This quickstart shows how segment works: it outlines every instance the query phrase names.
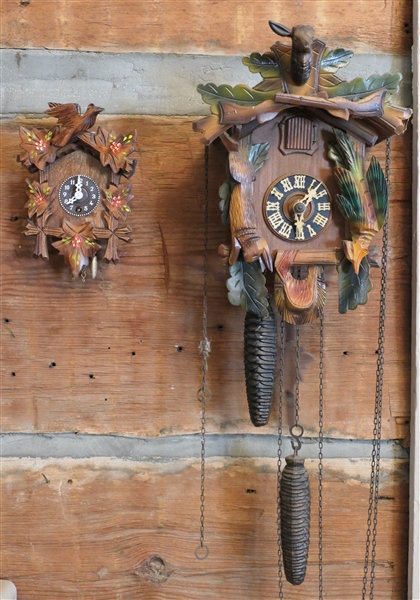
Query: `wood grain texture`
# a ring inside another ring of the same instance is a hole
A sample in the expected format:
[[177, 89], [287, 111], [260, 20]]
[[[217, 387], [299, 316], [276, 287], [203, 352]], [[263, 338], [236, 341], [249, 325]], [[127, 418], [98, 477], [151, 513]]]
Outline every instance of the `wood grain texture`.
[[[115, 433], [126, 435], [156, 436], [199, 431], [199, 407], [195, 394], [201, 383], [201, 357], [198, 350], [202, 327], [204, 150], [188, 118], [98, 117], [99, 124], [116, 131], [138, 130], [139, 164], [132, 181], [134, 197], [130, 219], [133, 241], [122, 246], [119, 265], [100, 263], [97, 280], [72, 280], [67, 266], [52, 249], [50, 261], [34, 260], [31, 255], [32, 240], [22, 235], [25, 223], [25, 169], [15, 161], [19, 143], [18, 126], [39, 126], [45, 120], [17, 119], [2, 121], [1, 211], [2, 291], [2, 375], [3, 431]], [[372, 437], [380, 270], [372, 269], [374, 287], [367, 304], [345, 315], [338, 315], [337, 276], [333, 268], [327, 269], [327, 295], [325, 329], [325, 427], [327, 436], [367, 439]], [[245, 312], [229, 304], [225, 285], [228, 274], [217, 252], [220, 243], [229, 241], [229, 231], [221, 223], [217, 191], [226, 176], [225, 153], [219, 145], [210, 149], [209, 282], [208, 286], [210, 355], [209, 362], [209, 384], [213, 394], [207, 413], [209, 432], [256, 432], [248, 417], [243, 360], [243, 329]], [[410, 144], [409, 135], [393, 140], [390, 241], [384, 394], [383, 439], [405, 438], [408, 430], [410, 375], [410, 241], [411, 235]], [[301, 339], [302, 352], [301, 419], [307, 435], [317, 435], [318, 351], [318, 323], [302, 328]], [[286, 386], [292, 391], [294, 379], [293, 357], [286, 359]], [[264, 432], [276, 432], [276, 390], [272, 417]], [[373, 150], [384, 165], [384, 144]], [[287, 354], [293, 356], [292, 341], [288, 339]], [[270, 275], [266, 284], [271, 291], [274, 285]]]
[[273, 0], [211, 0], [158, 0], [154, 2], [146, 0], [109, 0], [87, 11], [84, 0], [72, 0], [68, 2], [47, 2], [2, 0], [2, 46], [9, 48], [40, 48], [116, 52], [133, 51], [142, 52], [232, 54], [267, 51], [279, 38], [268, 27], [268, 20], [272, 19], [289, 27], [300, 23], [313, 24], [318, 38], [328, 41], [336, 47], [342, 46], [360, 52], [373, 53], [410, 54], [412, 39], [412, 3], [405, 0], [396, 0], [392, 2], [355, 0], [351, 4], [336, 0], [303, 0], [283, 3], [281, 7]]
[[[102, 459], [53, 461], [45, 460], [12, 459], [3, 461], [2, 512], [2, 578], [10, 578], [17, 586], [19, 598], [34, 600], [78, 599], [125, 600], [195, 600], [204, 599], [248, 600], [277, 598], [276, 463], [275, 459], [232, 460], [219, 458], [207, 463], [206, 522], [206, 542], [211, 550], [208, 559], [202, 562], [195, 559], [194, 552], [199, 542], [199, 464], [191, 460], [156, 464]], [[343, 600], [353, 600], [361, 596], [368, 491], [369, 460], [325, 460], [324, 473], [324, 588], [326, 597]], [[406, 598], [407, 513], [408, 464], [404, 461], [384, 460], [382, 464], [375, 588], [375, 599], [400, 600]], [[318, 594], [317, 504], [313, 500], [311, 519], [311, 541], [306, 581], [295, 589], [285, 582], [285, 598], [294, 600], [316, 598]], [[317, 461], [305, 461], [310, 477], [312, 498], [317, 498]]]

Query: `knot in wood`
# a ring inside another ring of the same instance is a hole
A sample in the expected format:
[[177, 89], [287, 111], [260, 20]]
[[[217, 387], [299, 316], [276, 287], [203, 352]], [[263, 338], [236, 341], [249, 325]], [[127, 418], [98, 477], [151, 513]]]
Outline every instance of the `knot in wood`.
[[172, 574], [173, 570], [165, 562], [159, 555], [154, 555], [144, 560], [139, 566], [134, 569], [134, 573], [142, 580], [153, 584], [159, 586], [166, 582]]

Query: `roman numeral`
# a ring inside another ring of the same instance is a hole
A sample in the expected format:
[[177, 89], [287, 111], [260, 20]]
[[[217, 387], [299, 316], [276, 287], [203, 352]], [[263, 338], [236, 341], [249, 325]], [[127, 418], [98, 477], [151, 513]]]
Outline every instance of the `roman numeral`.
[[306, 176], [304, 175], [295, 175], [294, 178], [294, 188], [297, 189], [305, 189], [305, 184]]
[[285, 222], [280, 212], [278, 212], [271, 214], [268, 218], [268, 219], [273, 228], [276, 229], [280, 224], [285, 223]]
[[306, 226], [311, 237], [317, 236], [316, 235], [316, 231], [310, 226], [312, 225], [307, 224]]
[[267, 201], [266, 206], [266, 210], [269, 211], [279, 211], [280, 207], [280, 203], [278, 202]]
[[293, 188], [293, 187], [289, 178], [287, 177], [284, 179], [280, 181], [282, 182], [280, 182], [283, 186], [284, 191], [287, 192], [291, 191]]
[[323, 202], [325, 203], [320, 203], [317, 205], [317, 209], [320, 211], [330, 211], [331, 206], [329, 202]]
[[328, 218], [320, 214], [318, 212], [313, 220], [313, 222], [323, 228], [327, 224], [328, 220]]
[[281, 200], [283, 198], [284, 194], [279, 191], [276, 187], [273, 187], [272, 191], [271, 189], [271, 194], [275, 196], [278, 200]]

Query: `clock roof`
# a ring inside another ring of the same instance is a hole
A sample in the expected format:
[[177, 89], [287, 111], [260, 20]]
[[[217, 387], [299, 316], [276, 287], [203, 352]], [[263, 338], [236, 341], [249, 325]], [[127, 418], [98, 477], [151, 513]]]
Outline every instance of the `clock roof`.
[[[373, 75], [367, 79], [357, 78], [347, 82], [335, 73], [339, 68], [347, 65], [354, 53], [341, 49], [330, 50], [321, 40], [312, 39], [310, 49], [305, 56], [294, 53], [293, 43], [278, 42], [271, 47], [271, 51], [262, 55], [254, 52], [242, 61], [254, 73], [260, 73], [263, 80], [253, 88], [240, 84], [234, 87], [226, 85], [217, 86], [213, 84], [201, 85], [197, 88], [204, 101], [210, 105], [212, 115], [194, 122], [193, 129], [202, 133], [202, 142], [208, 144], [221, 136], [223, 141], [231, 146], [236, 142], [226, 132], [235, 126], [235, 138], [243, 137], [284, 111], [294, 107], [313, 114], [336, 128], [341, 129], [358, 138], [366, 144], [372, 146], [395, 134], [403, 134], [413, 110], [392, 105], [389, 101], [390, 96], [397, 92], [402, 76], [398, 74]], [[301, 76], [302, 69], [307, 71], [303, 82]], [[283, 25], [281, 30], [288, 30]]]

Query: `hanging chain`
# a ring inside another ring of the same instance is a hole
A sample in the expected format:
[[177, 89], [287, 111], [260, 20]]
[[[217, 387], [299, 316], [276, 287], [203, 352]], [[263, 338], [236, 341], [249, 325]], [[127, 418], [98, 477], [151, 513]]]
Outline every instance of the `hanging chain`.
[[281, 525], [281, 505], [280, 501], [281, 479], [282, 440], [282, 417], [284, 386], [284, 359], [285, 337], [285, 324], [283, 319], [281, 319], [280, 332], [280, 356], [279, 379], [279, 398], [278, 421], [278, 450], [277, 473], [277, 522], [278, 544], [278, 569], [279, 591], [279, 600], [283, 600], [283, 586], [282, 563]]
[[318, 456], [319, 460], [318, 467], [318, 532], [319, 536], [318, 545], [319, 575], [319, 600], [323, 600], [323, 525], [323, 515], [322, 511], [323, 507], [323, 450], [324, 408], [324, 385], [323, 381], [324, 375], [324, 315], [321, 309], [320, 316], [320, 339], [319, 362], [319, 449]]
[[299, 411], [300, 389], [300, 325], [296, 325], [296, 330], [295, 367], [295, 400], [294, 404], [295, 412], [295, 422], [294, 427], [298, 427], [299, 423]]
[[[382, 400], [384, 365], [385, 337], [386, 295], [386, 279], [388, 259], [388, 234], [389, 210], [388, 210], [383, 229], [382, 261], [381, 272], [380, 305], [378, 342], [377, 357], [375, 401], [372, 450], [370, 486], [365, 557], [363, 583], [362, 600], [366, 599], [369, 562], [370, 557], [370, 580], [369, 599], [373, 600], [374, 595], [376, 547], [377, 541], [378, 506], [380, 468], [380, 450], [382, 419]], [[391, 143], [387, 138], [386, 145], [386, 163], [385, 174], [389, 195], [390, 182]]]
[[207, 386], [208, 357], [211, 350], [210, 343], [207, 337], [207, 290], [208, 268], [208, 207], [209, 153], [208, 146], [206, 146], [204, 159], [205, 167], [204, 208], [204, 234], [203, 253], [204, 257], [203, 278], [203, 320], [202, 339], [200, 343], [200, 351], [202, 355], [202, 381], [201, 386], [197, 392], [197, 397], [201, 404], [201, 429], [200, 433], [201, 447], [201, 471], [200, 514], [200, 542], [195, 551], [195, 555], [197, 559], [202, 560], [206, 559], [209, 553], [209, 548], [204, 544], [205, 522], [205, 433], [206, 416], [205, 412], [206, 402], [210, 400], [212, 395], [210, 390]]

